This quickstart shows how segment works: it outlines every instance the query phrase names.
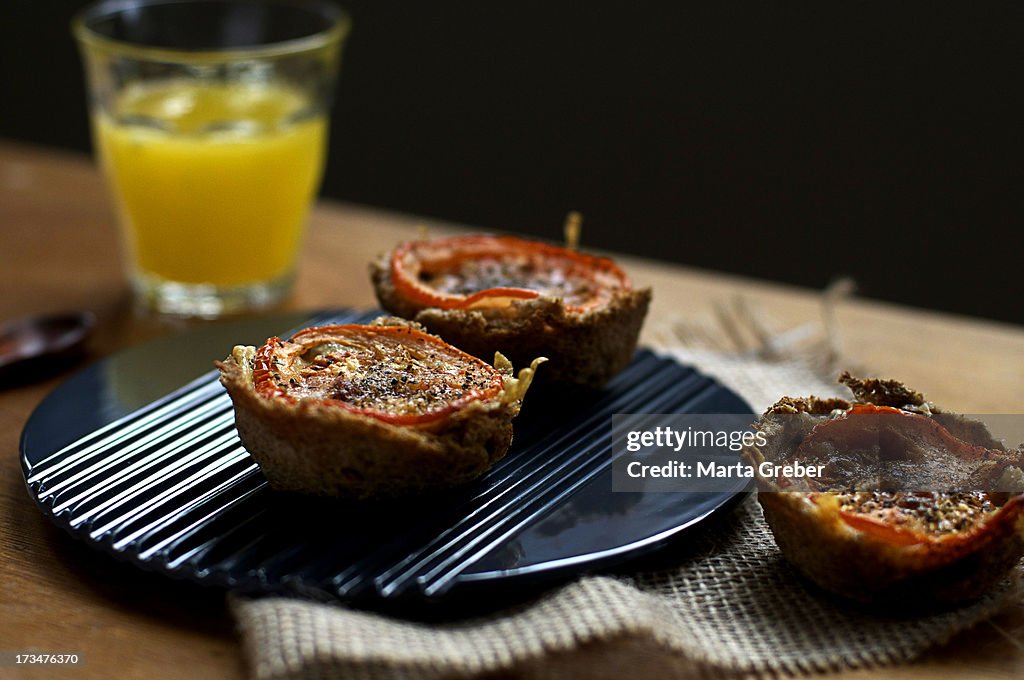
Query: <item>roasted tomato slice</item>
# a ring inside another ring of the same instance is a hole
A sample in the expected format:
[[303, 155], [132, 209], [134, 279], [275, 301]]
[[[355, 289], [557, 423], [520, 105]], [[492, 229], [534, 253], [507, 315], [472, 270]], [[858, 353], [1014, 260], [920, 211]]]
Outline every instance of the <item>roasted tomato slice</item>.
[[[997, 477], [1007, 465], [1005, 452], [989, 450], [957, 438], [939, 422], [925, 415], [887, 406], [856, 404], [840, 415], [816, 425], [796, 450], [792, 460], [824, 462], [825, 474], [833, 488], [865, 486], [863, 478], [858, 479], [858, 469], [871, 474], [873, 485], [883, 488], [867, 490], [829, 491], [838, 499], [840, 516], [848, 525], [875, 537], [895, 544], [908, 545], [933, 541], [967, 541], [1000, 506], [999, 494], [973, 488], [980, 485], [995, 490]], [[971, 473], [979, 461], [989, 461], [993, 464], [982, 479]]]
[[256, 351], [252, 380], [256, 391], [264, 397], [281, 398], [293, 402], [304, 399], [311, 399], [385, 422], [406, 425], [426, 424], [442, 418], [476, 400], [493, 398], [503, 390], [504, 376], [488, 364], [449, 345], [437, 337], [406, 326], [341, 325], [307, 328], [285, 342], [274, 336]]
[[582, 312], [609, 303], [615, 290], [630, 290], [631, 284], [625, 273], [611, 260], [543, 243], [505, 236], [472, 235], [406, 242], [393, 251], [390, 261], [390, 272], [395, 289], [407, 298], [425, 306], [446, 309], [467, 309], [502, 306], [513, 300], [526, 300], [544, 296], [561, 299], [569, 312]]

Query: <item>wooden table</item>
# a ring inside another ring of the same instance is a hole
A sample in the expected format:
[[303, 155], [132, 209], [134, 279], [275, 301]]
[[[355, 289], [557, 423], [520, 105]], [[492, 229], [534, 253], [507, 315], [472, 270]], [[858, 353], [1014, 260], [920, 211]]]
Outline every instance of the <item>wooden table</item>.
[[[31, 410], [59, 379], [0, 392], [0, 650], [81, 651], [88, 661], [80, 668], [0, 668], [0, 677], [31, 677], [234, 678], [245, 672], [222, 594], [136, 571], [62, 534], [39, 513], [27, 495], [17, 459], [18, 435]], [[118, 257], [118, 238], [104, 186], [91, 162], [83, 157], [0, 142], [0, 282], [0, 320], [46, 311], [89, 309], [98, 314], [99, 324], [92, 352], [95, 357], [145, 339], [186, 329], [196, 323], [133, 318]], [[902, 378], [946, 406], [965, 412], [1021, 412], [1024, 407], [1024, 329], [1016, 327], [851, 299], [837, 308], [846, 355], [881, 374]], [[441, 233], [458, 227], [351, 205], [321, 204], [313, 216], [292, 308], [372, 305], [373, 299], [365, 263], [424, 224]], [[651, 319], [709, 315], [713, 303], [741, 293], [785, 327], [820, 318], [819, 297], [814, 292], [637, 259], [621, 258], [637, 282], [655, 286]], [[841, 677], [948, 677], [1007, 678], [1024, 676], [1024, 607], [1016, 606], [991, 621], [961, 635], [915, 664], [893, 669], [844, 673]], [[595, 660], [616, 650], [589, 650]], [[1020, 304], [1018, 289], [1006, 303]]]

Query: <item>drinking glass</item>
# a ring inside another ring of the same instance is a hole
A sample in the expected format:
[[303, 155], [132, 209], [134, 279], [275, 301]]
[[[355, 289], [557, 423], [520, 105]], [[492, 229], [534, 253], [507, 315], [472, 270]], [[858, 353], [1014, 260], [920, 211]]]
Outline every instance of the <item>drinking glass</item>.
[[72, 22], [86, 70], [94, 144], [117, 209], [134, 294], [144, 307], [164, 313], [194, 316], [214, 316], [274, 305], [286, 296], [292, 284], [308, 213], [319, 188], [325, 159], [329, 108], [349, 19], [338, 7], [324, 0], [106, 0], [88, 7]]

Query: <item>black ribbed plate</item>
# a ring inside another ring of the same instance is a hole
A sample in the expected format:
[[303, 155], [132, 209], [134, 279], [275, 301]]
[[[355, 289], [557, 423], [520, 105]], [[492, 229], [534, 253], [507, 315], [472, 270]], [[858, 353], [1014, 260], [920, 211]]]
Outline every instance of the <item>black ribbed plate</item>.
[[[601, 392], [557, 389], [532, 390], [515, 425], [515, 440], [508, 455], [481, 479], [460, 489], [397, 503], [348, 503], [272, 491], [236, 437], [231, 403], [211, 371], [168, 395], [139, 407], [161, 384], [189, 375], [174, 368], [194, 361], [197, 344], [186, 337], [130, 350], [87, 368], [56, 389], [34, 412], [21, 435], [21, 458], [29, 490], [45, 513], [73, 534], [143, 567], [205, 583], [252, 591], [286, 591], [366, 602], [444, 597], [473, 588], [560, 577], [606, 567], [659, 546], [722, 507], [744, 490], [741, 479], [729, 493], [612, 493], [610, 475], [611, 416], [615, 413], [751, 413], [749, 406], [729, 390], [691, 368], [646, 351], [639, 352], [630, 367]], [[245, 335], [229, 325], [218, 330], [226, 339], [198, 361], [227, 354], [234, 341], [256, 342], [251, 326]], [[376, 314], [336, 310], [304, 324], [362, 322]], [[297, 319], [281, 317], [277, 331], [293, 325]]]

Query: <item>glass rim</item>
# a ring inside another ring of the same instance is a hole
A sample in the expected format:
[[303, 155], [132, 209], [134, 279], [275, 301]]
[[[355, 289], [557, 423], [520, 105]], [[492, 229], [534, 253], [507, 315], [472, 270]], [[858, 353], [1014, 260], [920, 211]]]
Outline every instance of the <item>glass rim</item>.
[[341, 42], [350, 30], [351, 22], [348, 14], [334, 3], [327, 0], [254, 0], [249, 4], [304, 9], [325, 18], [330, 24], [326, 29], [297, 38], [261, 44], [219, 48], [177, 48], [154, 46], [111, 38], [101, 34], [90, 27], [90, 21], [115, 16], [126, 11], [162, 5], [229, 4], [232, 0], [100, 0], [80, 10], [71, 20], [71, 32], [81, 46], [93, 50], [144, 59], [177, 62], [212, 61], [265, 58], [318, 50]]

